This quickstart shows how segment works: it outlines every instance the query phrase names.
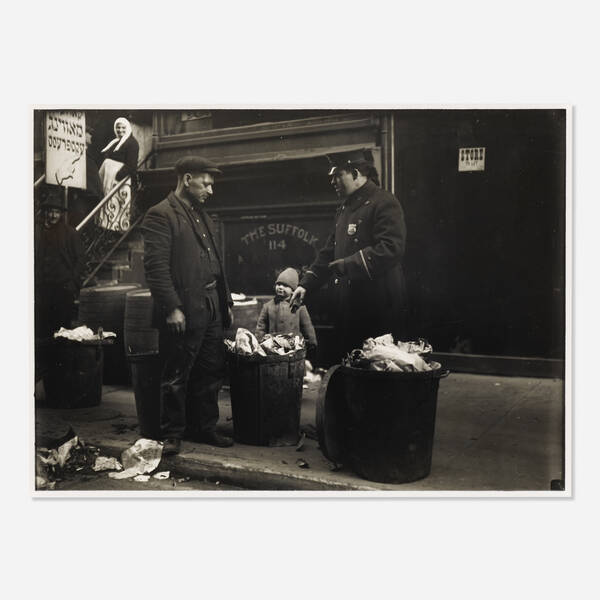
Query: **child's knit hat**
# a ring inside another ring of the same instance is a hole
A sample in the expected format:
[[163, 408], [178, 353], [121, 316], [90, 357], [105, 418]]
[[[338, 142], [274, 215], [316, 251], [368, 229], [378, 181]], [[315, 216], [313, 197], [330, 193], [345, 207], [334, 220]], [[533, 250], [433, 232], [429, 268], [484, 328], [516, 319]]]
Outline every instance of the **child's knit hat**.
[[276, 280], [276, 284], [281, 283], [292, 288], [294, 291], [298, 285], [299, 281], [297, 271], [293, 268], [289, 267], [282, 271], [278, 276]]

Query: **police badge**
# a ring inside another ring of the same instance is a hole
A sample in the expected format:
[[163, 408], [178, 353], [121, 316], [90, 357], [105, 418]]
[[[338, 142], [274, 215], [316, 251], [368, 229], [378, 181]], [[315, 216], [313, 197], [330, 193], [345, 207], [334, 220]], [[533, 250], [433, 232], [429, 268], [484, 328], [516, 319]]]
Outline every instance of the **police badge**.
[[347, 231], [348, 235], [355, 235], [355, 234], [357, 230], [357, 226], [358, 225], [350, 223], [352, 224], [348, 224], [348, 228]]

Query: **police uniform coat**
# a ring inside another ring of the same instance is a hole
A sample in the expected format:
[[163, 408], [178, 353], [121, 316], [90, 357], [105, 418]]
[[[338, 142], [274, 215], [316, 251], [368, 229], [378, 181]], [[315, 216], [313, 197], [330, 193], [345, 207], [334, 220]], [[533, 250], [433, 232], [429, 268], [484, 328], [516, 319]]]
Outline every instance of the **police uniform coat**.
[[[166, 317], [178, 306], [186, 316], [186, 329], [202, 329], [208, 319], [206, 298], [207, 294], [206, 285], [217, 279], [217, 287], [219, 294], [219, 307], [225, 327], [229, 326], [228, 310], [233, 303], [228, 285], [223, 275], [223, 270], [218, 248], [217, 233], [213, 222], [207, 214], [194, 215], [172, 191], [166, 199], [149, 209], [142, 224], [144, 243], [144, 262], [146, 279], [154, 301], [154, 326], [160, 328], [165, 326]], [[220, 271], [221, 277], [215, 277], [215, 270]]]
[[[340, 357], [354, 348], [361, 347], [364, 339], [390, 332], [397, 338], [401, 338], [404, 333], [407, 298], [404, 274], [401, 262], [405, 251], [406, 237], [406, 228], [403, 210], [399, 201], [390, 193], [380, 188], [371, 181], [367, 182], [346, 199], [336, 212], [334, 230], [299, 284], [309, 292], [330, 281], [332, 289], [333, 312], [335, 316], [336, 338], [339, 344], [338, 353]], [[343, 260], [343, 275], [334, 274], [327, 265], [338, 258]]]

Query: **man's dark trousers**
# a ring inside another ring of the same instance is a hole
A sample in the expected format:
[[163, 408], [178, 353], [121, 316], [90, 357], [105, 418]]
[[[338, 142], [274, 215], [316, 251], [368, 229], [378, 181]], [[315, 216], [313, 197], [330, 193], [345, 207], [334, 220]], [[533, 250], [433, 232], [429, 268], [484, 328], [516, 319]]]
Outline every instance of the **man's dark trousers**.
[[214, 289], [207, 292], [205, 326], [180, 334], [173, 334], [165, 330], [160, 332], [160, 352], [165, 363], [161, 380], [161, 406], [162, 434], [164, 439], [190, 437], [214, 431], [219, 415], [217, 400], [225, 369], [225, 357], [222, 320], [219, 308], [218, 292]]

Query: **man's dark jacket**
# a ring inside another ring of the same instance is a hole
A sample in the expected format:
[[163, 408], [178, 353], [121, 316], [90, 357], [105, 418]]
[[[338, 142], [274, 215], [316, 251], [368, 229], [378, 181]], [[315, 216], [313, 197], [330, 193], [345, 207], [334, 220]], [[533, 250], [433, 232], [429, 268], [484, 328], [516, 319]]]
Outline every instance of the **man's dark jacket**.
[[[351, 195], [337, 210], [334, 230], [299, 284], [310, 292], [331, 280], [334, 312], [338, 334], [344, 337], [345, 353], [360, 345], [365, 338], [391, 332], [398, 338], [404, 333], [407, 298], [402, 262], [406, 240], [406, 228], [403, 210], [399, 201], [390, 193], [368, 181]], [[334, 274], [328, 267], [329, 262], [343, 258], [344, 275]]]
[[79, 233], [71, 227], [60, 221], [47, 230], [41, 222], [36, 224], [35, 251], [36, 285], [48, 285], [61, 286], [73, 292], [76, 296], [81, 286], [85, 265], [84, 247]]
[[[166, 318], [178, 306], [185, 314], [187, 330], [203, 329], [210, 317], [206, 299], [206, 287], [214, 278], [210, 262], [210, 253], [214, 253], [221, 264], [221, 274], [223, 269], [218, 246], [218, 237], [214, 224], [208, 215], [204, 214], [204, 222], [198, 222], [190, 216], [189, 209], [184, 207], [173, 191], [168, 197], [148, 210], [142, 225], [144, 241], [144, 262], [146, 279], [153, 298], [155, 308], [154, 327], [164, 327]], [[233, 304], [229, 288], [223, 275], [218, 280], [218, 286], [221, 314], [226, 328], [229, 324], [228, 308]]]

